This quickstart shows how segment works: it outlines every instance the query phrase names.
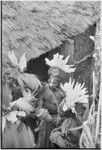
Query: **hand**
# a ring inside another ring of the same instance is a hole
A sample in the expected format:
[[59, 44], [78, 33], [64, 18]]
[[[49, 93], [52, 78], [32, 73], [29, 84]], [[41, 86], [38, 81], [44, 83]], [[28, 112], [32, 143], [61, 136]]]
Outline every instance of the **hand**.
[[47, 109], [40, 108], [42, 109], [39, 109], [37, 113], [37, 117], [39, 117], [46, 120], [47, 121], [52, 121], [53, 119], [53, 118], [49, 113]]

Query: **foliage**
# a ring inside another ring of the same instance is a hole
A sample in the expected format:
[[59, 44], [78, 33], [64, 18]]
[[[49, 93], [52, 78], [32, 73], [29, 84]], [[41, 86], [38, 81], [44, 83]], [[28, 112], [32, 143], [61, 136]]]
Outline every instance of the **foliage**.
[[17, 79], [18, 82], [21, 88], [29, 87], [31, 90], [37, 90], [40, 86], [41, 88], [41, 83], [38, 78], [34, 75], [32, 74], [25, 73], [23, 74], [19, 74], [16, 79]]
[[8, 57], [9, 57], [13, 65], [14, 66], [18, 66], [18, 62], [15, 55], [13, 51], [8, 53]]
[[18, 67], [22, 73], [27, 66], [27, 63], [25, 55], [25, 52], [23, 55], [20, 59], [19, 64], [16, 57], [14, 53], [14, 51], [10, 52], [8, 52], [8, 56], [10, 59], [14, 67]]
[[8, 128], [6, 125], [5, 132], [3, 132], [2, 141], [3, 148], [15, 148], [13, 149], [18, 148], [33, 148], [35, 147], [35, 143], [34, 140], [35, 142], [34, 136], [30, 128], [31, 127], [25, 127], [27, 126], [23, 124], [25, 123], [21, 123], [20, 121], [15, 122], [17, 123], [11, 124]]
[[80, 148], [96, 148], [96, 144], [97, 142], [95, 140], [96, 128], [97, 116], [97, 112], [94, 111], [94, 106], [95, 108], [94, 103], [91, 107], [89, 114], [89, 116], [87, 120], [83, 125], [83, 130], [80, 138], [79, 145], [80, 143]]
[[2, 84], [2, 105], [9, 106], [9, 104], [12, 100], [12, 91], [7, 83], [6, 82], [3, 86]]
[[8, 57], [9, 57], [11, 61], [8, 68], [4, 70], [6, 71], [3, 74], [3, 78], [7, 81], [4, 81], [4, 85], [6, 82], [9, 86], [10, 84], [12, 85], [15, 79], [15, 82], [17, 82], [16, 85], [17, 87], [17, 83], [21, 89], [24, 90], [25, 90], [26, 87], [30, 87], [28, 88], [32, 90], [37, 90], [38, 87], [41, 87], [41, 83], [37, 77], [36, 76], [36, 75], [25, 73], [24, 74], [24, 70], [27, 66], [27, 61], [25, 55], [25, 54], [21, 57], [19, 63], [18, 62], [18, 61], [14, 53], [14, 51], [10, 52], [9, 53]]
[[[12, 51], [8, 56], [11, 61], [11, 62], [8, 63], [8, 66], [3, 73], [3, 79], [2, 77], [3, 85], [3, 95], [2, 99], [3, 103], [2, 120], [2, 124], [3, 140], [3, 147], [10, 146], [12, 147], [9, 148], [18, 148], [18, 147], [22, 148], [28, 147], [28, 148], [32, 147], [31, 148], [35, 146], [34, 140], [34, 136], [29, 126], [27, 130], [25, 127], [25, 125], [23, 125], [23, 127], [20, 133], [20, 134], [16, 131], [19, 125], [18, 126], [18, 122], [22, 123], [22, 120], [30, 115], [35, 111], [36, 102], [37, 100], [34, 95], [40, 86], [41, 88], [41, 83], [38, 78], [34, 75], [26, 73], [24, 73], [24, 70], [27, 64], [25, 54], [21, 57], [19, 63], [13, 51]], [[12, 144], [10, 145], [10, 139], [7, 137], [12, 135], [14, 138], [11, 142]], [[19, 141], [19, 138], [23, 138], [23, 140], [21, 139], [22, 142]], [[14, 126], [14, 128], [11, 127]], [[8, 131], [11, 131], [11, 134], [10, 132]], [[27, 144], [28, 142], [28, 146]]]
[[12, 124], [16, 122], [21, 118], [18, 117], [26, 117], [28, 114], [29, 116], [32, 111], [33, 113], [35, 109], [34, 106], [34, 101], [36, 101], [35, 97], [32, 95], [30, 91], [28, 92], [23, 91], [23, 96], [25, 97], [22, 97], [14, 101], [9, 103], [9, 107], [6, 108], [6, 114], [4, 109], [4, 113], [2, 118], [3, 122], [2, 121], [3, 126], [3, 130], [2, 128], [3, 132], [6, 126], [6, 121], [8, 121], [12, 123]]

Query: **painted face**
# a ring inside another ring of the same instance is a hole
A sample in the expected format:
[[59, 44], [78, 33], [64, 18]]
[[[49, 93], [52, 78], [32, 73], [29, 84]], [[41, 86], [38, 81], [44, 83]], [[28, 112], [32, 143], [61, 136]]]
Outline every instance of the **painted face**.
[[59, 69], [55, 68], [50, 68], [48, 74], [49, 72], [50, 78], [49, 79], [49, 83], [50, 87], [57, 87], [59, 84], [59, 80], [61, 79], [58, 78], [59, 74]]
[[48, 73], [51, 77], [52, 76], [58, 77], [60, 73], [59, 69], [55, 67], [51, 67], [48, 71]]
[[52, 76], [57, 78], [61, 80], [62, 83], [63, 80], [68, 81], [66, 79], [70, 78], [69, 77], [69, 75], [64, 72], [64, 71], [60, 69], [55, 67], [51, 67], [48, 71], [48, 75], [51, 77]]
[[49, 81], [50, 88], [51, 87], [55, 87], [59, 86], [60, 82], [60, 79], [56, 78], [58, 77], [50, 76]]
[[52, 70], [52, 75], [54, 76], [58, 76], [59, 74], [59, 70], [57, 68]]

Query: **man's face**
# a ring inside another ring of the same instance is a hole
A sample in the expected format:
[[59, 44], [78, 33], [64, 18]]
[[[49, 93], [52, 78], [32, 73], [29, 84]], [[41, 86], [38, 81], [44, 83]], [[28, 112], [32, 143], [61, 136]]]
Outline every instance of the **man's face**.
[[[50, 79], [50, 83], [49, 83], [52, 87], [52, 82], [54, 87], [55, 86], [59, 85], [60, 83], [61, 81], [63, 83], [64, 80], [67, 81], [65, 80], [69, 78], [68, 74], [67, 74], [62, 70], [56, 67], [50, 67], [50, 68], [48, 72], [49, 77], [50, 75], [49, 81]], [[59, 80], [59, 81], [58, 82], [58, 80]], [[59, 84], [58, 84], [58, 83], [59, 83]]]
[[60, 72], [58, 68], [54, 67], [51, 67], [48, 72], [49, 75], [51, 76], [58, 77]]
[[50, 86], [51, 87], [55, 87], [59, 86], [60, 82], [59, 75], [59, 69], [54, 67], [52, 68], [50, 68], [48, 72], [49, 76], [50, 76], [48, 81]]
[[50, 76], [49, 80], [48, 80], [50, 87], [58, 87], [60, 84], [60, 79], [58, 79], [58, 78], [54, 76]]

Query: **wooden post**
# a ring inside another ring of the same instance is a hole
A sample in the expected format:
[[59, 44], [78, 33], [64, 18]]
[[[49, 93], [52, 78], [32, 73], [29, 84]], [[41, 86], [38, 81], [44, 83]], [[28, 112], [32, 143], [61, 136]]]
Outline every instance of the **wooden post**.
[[70, 59], [69, 64], [73, 64], [73, 60], [74, 48], [74, 40], [70, 39], [67, 39], [65, 43], [65, 51], [64, 49], [65, 56], [66, 56], [70, 55]]
[[100, 87], [100, 72], [101, 60], [100, 55], [101, 57], [100, 52], [101, 52], [100, 49], [101, 51], [100, 40], [101, 40], [100, 33], [101, 32], [100, 29], [100, 21], [98, 21], [96, 27], [95, 42], [94, 55], [93, 53], [94, 61], [94, 67], [93, 71], [94, 69], [93, 76], [93, 97], [94, 101], [98, 96], [98, 94]]
[[[100, 19], [97, 23], [96, 29], [95, 40], [95, 48], [94, 53], [95, 61], [94, 66], [93, 81], [93, 95], [94, 101], [97, 97], [98, 95], [99, 97], [99, 99], [97, 99], [98, 107], [96, 109], [98, 114], [97, 115], [96, 129], [96, 133], [95, 137], [96, 145], [97, 143], [97, 142], [99, 135], [100, 131], [101, 133], [100, 129], [101, 119], [100, 121], [101, 117], [101, 113], [102, 97], [102, 56], [101, 41], [101, 36], [100, 32], [101, 34], [100, 25]], [[99, 140], [101, 140], [100, 138]]]

